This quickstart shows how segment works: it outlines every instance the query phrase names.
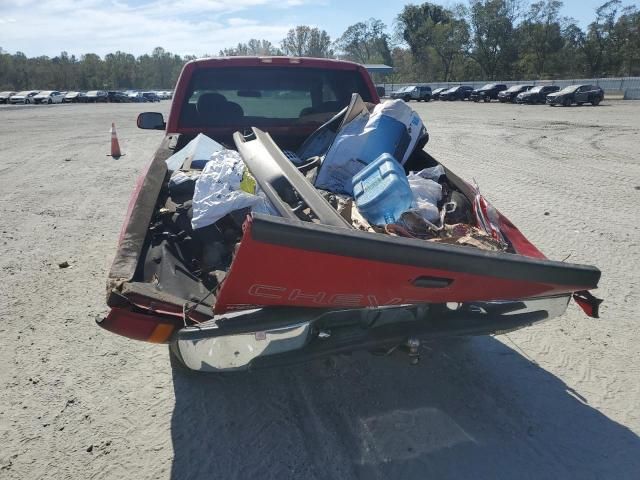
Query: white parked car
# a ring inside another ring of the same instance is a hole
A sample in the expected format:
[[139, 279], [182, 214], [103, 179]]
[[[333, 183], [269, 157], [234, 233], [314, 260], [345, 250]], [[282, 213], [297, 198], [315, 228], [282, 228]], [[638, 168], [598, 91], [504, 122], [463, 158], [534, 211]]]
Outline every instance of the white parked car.
[[12, 91], [4, 91], [0, 92], [0, 103], [4, 103], [3, 104], [9, 103], [9, 98], [17, 93], [18, 92]]
[[64, 96], [61, 92], [57, 91], [40, 91], [37, 95], [33, 96], [33, 103], [40, 104], [44, 104], [63, 103]]
[[14, 95], [9, 98], [9, 104], [28, 104], [33, 103], [33, 97], [39, 93], [36, 89], [31, 91], [21, 91]]

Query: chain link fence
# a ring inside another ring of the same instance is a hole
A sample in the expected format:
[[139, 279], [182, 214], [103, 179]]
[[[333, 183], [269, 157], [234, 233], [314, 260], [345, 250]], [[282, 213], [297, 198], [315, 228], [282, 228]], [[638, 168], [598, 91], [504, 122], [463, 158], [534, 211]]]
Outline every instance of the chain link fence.
[[602, 88], [606, 94], [615, 95], [619, 95], [625, 99], [640, 99], [640, 77], [618, 77], [616, 78], [565, 79], [559, 80], [533, 80], [499, 81], [439, 82], [423, 83], [425, 82], [409, 83], [381, 83], [376, 86], [384, 87], [386, 96], [390, 95], [391, 92], [407, 86], [416, 85], [429, 85], [433, 89], [444, 87], [451, 87], [461, 85], [470, 85], [474, 88], [479, 88], [488, 83], [499, 83], [507, 85], [508, 87], [521, 84], [540, 85], [558, 85], [561, 89], [569, 85], [586, 84], [596, 85]]

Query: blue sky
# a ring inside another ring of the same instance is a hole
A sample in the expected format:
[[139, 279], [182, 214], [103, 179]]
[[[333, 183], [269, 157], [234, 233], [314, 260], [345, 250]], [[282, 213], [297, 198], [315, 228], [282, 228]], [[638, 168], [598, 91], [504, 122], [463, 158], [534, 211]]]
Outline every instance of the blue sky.
[[[64, 50], [75, 55], [91, 52], [102, 55], [119, 50], [137, 54], [148, 53], [157, 45], [177, 54], [217, 54], [219, 50], [253, 38], [264, 38], [278, 44], [289, 29], [301, 23], [324, 28], [334, 40], [351, 24], [373, 17], [383, 20], [391, 30], [395, 18], [406, 2], [353, 0], [277, 0], [170, 0], [0, 0], [0, 47], [9, 52], [21, 51], [30, 56], [46, 55], [53, 56]], [[583, 27], [593, 20], [595, 8], [605, 0], [565, 0], [563, 15], [573, 17]], [[454, 2], [435, 2], [450, 7]]]

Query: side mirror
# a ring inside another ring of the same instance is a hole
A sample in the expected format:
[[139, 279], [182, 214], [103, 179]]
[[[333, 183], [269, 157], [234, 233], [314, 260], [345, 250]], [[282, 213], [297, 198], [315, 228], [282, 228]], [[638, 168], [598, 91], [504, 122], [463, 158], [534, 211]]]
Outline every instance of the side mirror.
[[142, 129], [146, 129], [163, 130], [167, 127], [162, 114], [157, 112], [143, 112], [138, 115], [137, 120], [137, 124], [138, 128]]

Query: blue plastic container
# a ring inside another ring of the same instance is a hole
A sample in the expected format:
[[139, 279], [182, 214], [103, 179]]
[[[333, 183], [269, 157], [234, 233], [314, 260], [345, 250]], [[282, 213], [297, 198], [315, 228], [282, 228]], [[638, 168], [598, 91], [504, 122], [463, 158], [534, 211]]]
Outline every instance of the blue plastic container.
[[404, 169], [391, 154], [384, 153], [355, 175], [352, 180], [353, 193], [358, 210], [370, 224], [381, 225], [394, 223], [400, 218], [401, 214], [411, 207], [413, 196]]
[[370, 131], [366, 138], [359, 156], [359, 160], [369, 163], [378, 158], [381, 154], [386, 153], [393, 155], [395, 159], [402, 159], [410, 142], [410, 137], [405, 124], [387, 115], [381, 115], [367, 126]]
[[390, 116], [384, 114], [375, 116], [374, 120], [359, 117], [346, 125], [340, 132], [324, 158], [315, 183], [315, 187], [337, 193], [352, 195], [351, 182], [353, 175], [385, 153], [392, 155], [397, 159], [403, 159], [411, 141], [407, 125]]

